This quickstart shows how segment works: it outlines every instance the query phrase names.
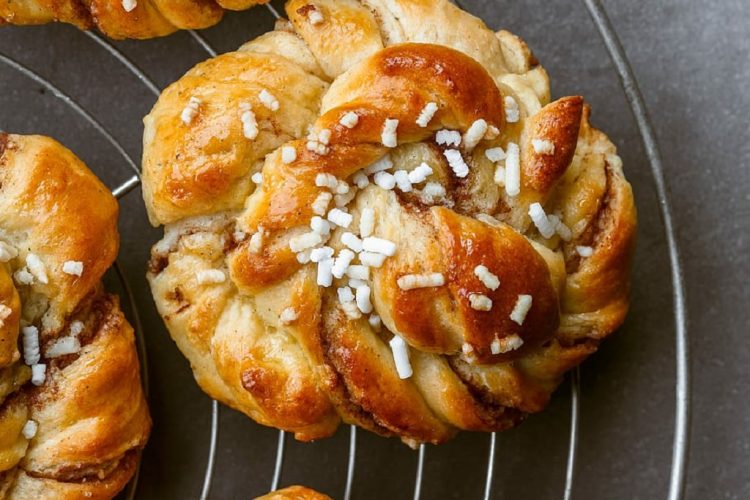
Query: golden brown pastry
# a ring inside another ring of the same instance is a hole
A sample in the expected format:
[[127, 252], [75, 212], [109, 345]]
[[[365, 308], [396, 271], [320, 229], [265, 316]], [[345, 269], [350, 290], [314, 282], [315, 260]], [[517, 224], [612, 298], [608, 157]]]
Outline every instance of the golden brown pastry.
[[480, 21], [446, 1], [392, 0], [322, 0], [311, 3], [293, 0], [285, 5], [290, 22], [230, 53], [202, 62], [165, 90], [145, 121], [143, 168], [144, 194], [151, 223], [165, 226], [165, 237], [153, 247], [148, 277], [157, 306], [175, 342], [190, 361], [198, 383], [210, 395], [264, 424], [293, 432], [301, 441], [330, 436], [342, 420], [384, 435], [396, 435], [408, 444], [444, 442], [460, 430], [503, 431], [544, 408], [565, 373], [595, 351], [600, 341], [620, 325], [628, 307], [629, 271], [636, 225], [633, 197], [612, 142], [589, 124], [589, 109], [580, 96], [550, 101], [548, 76], [524, 43], [509, 32], [493, 33]]
[[280, 490], [274, 491], [260, 497], [258, 497], [254, 500], [330, 500], [332, 499], [328, 496], [303, 486], [290, 486]]
[[116, 495], [134, 475], [140, 450], [146, 443], [151, 423], [142, 389], [133, 331], [121, 312], [118, 299], [102, 290], [101, 277], [116, 258], [119, 242], [117, 227], [118, 205], [108, 190], [72, 152], [48, 137], [1, 134], [0, 139], [0, 499], [47, 499], [110, 498]]
[[269, 0], [0, 0], [0, 24], [28, 25], [43, 24], [54, 21], [72, 24], [81, 29], [89, 30], [95, 27], [108, 36], [115, 39], [133, 38], [142, 39], [164, 36], [181, 29], [200, 29], [212, 26], [220, 21], [225, 10], [244, 10], [259, 4], [265, 3]]

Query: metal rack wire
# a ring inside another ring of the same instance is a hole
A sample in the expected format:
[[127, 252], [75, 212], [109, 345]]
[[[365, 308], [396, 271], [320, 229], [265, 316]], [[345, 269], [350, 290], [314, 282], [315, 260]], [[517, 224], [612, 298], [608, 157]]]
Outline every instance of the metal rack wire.
[[[648, 118], [646, 108], [624, 51], [602, 5], [599, 0], [582, 0], [601, 36], [616, 69], [638, 127], [647, 154], [656, 188], [668, 246], [673, 289], [675, 332], [676, 330], [675, 417], [670, 478], [667, 500], [680, 500], [683, 496], [687, 459], [690, 412], [687, 333], [683, 274], [677, 247], [661, 161], [653, 130]], [[140, 172], [136, 163], [113, 136], [89, 113], [74, 100], [37, 73], [0, 52], [0, 63], [7, 65], [42, 86], [70, 107], [92, 126], [122, 157], [132, 175], [112, 190], [114, 196], [120, 200], [140, 186]], [[579, 444], [580, 371], [576, 369], [571, 372], [570, 385], [571, 391], [569, 444], [563, 491], [563, 500], [572, 500], [576, 468], [576, 455]], [[200, 498], [204, 500], [210, 496], [218, 439], [220, 406], [212, 400], [211, 413], [210, 441]], [[87, 36], [136, 76], [156, 98], [160, 93], [158, 86], [118, 49], [97, 33], [85, 32]], [[145, 345], [136, 303], [127, 280], [117, 264], [115, 269], [131, 308], [142, 362], [144, 384], [148, 387]], [[344, 500], [351, 500], [356, 471], [357, 443], [357, 427], [350, 426], [349, 445]], [[488, 500], [492, 497], [494, 472], [497, 450], [497, 436], [493, 432], [489, 437], [489, 449], [482, 499]], [[279, 430], [273, 474], [269, 485], [271, 490], [278, 489], [283, 471], [286, 433]], [[418, 500], [422, 492], [422, 482], [426, 460], [426, 449], [424, 445], [419, 447], [413, 492], [413, 500]], [[189, 35], [211, 57], [218, 54], [201, 35], [189, 30]], [[126, 493], [127, 498], [134, 498], [137, 480], [137, 473]], [[277, 20], [280, 16], [273, 5], [265, 5]]]

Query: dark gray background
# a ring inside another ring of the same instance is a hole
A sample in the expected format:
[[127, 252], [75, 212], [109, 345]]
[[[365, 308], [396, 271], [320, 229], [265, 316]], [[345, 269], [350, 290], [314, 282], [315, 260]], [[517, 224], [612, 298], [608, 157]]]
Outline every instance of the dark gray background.
[[[604, 2], [630, 59], [653, 120], [662, 153], [686, 276], [690, 330], [693, 414], [687, 499], [750, 499], [750, 408], [746, 386], [750, 378], [750, 347], [746, 340], [750, 295], [748, 266], [750, 218], [750, 133], [748, 124], [750, 68], [750, 2], [737, 0], [707, 3], [690, 0], [649, 2], [612, 0]], [[668, 484], [674, 416], [674, 332], [668, 260], [653, 182], [633, 118], [606, 50], [580, 1], [463, 1], [466, 7], [496, 28], [505, 27], [525, 38], [552, 77], [554, 97], [580, 92], [593, 106], [593, 123], [608, 132], [618, 147], [636, 192], [640, 223], [631, 314], [624, 325], [582, 369], [581, 431], [574, 499], [664, 499]], [[146, 334], [154, 431], [143, 462], [138, 498], [197, 498], [202, 484], [209, 441], [210, 401], [196, 388], [187, 365], [168, 336], [156, 314], [143, 275], [149, 248], [161, 233], [148, 225], [138, 190], [121, 200], [122, 266], [135, 291]], [[143, 117], [155, 100], [144, 84], [92, 40], [69, 26], [0, 28], [0, 52], [15, 59], [57, 85], [97, 119], [138, 163]], [[493, 490], [495, 499], [561, 499], [569, 430], [570, 388], [564, 384], [547, 410], [516, 429], [499, 435]], [[0, 63], [0, 130], [52, 135], [75, 151], [113, 188], [131, 175], [124, 160], [99, 132], [43, 87], [6, 65]], [[211, 498], [249, 498], [269, 489], [278, 433], [255, 424], [239, 414], [222, 407], [215, 479]], [[483, 488], [489, 437], [466, 433], [447, 445], [427, 448], [422, 498], [479, 498]], [[354, 498], [411, 498], [417, 454], [398, 443], [359, 432]], [[305, 483], [341, 499], [344, 489], [349, 429], [344, 427], [333, 439], [309, 445], [288, 440], [281, 484]], [[173, 81], [207, 54], [184, 32], [163, 39], [114, 44], [160, 87]], [[221, 24], [202, 33], [218, 51], [228, 51], [272, 26], [272, 16], [260, 8], [227, 16]]]

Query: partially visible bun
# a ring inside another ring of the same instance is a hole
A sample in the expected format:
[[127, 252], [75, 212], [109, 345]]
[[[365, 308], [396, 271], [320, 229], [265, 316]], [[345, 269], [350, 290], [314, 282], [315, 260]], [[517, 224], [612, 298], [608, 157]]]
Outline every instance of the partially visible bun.
[[118, 250], [117, 204], [111, 194], [74, 154], [57, 142], [47, 137], [0, 134], [0, 317], [0, 499], [49, 499], [112, 498], [125, 486], [136, 470], [139, 454], [148, 437], [151, 423], [141, 384], [133, 330], [120, 309], [118, 298], [104, 291], [100, 279], [113, 262]]
[[177, 2], [172, 0], [24, 0], [0, 2], [0, 24], [28, 25], [43, 24], [51, 22], [64, 22], [86, 30], [96, 28], [109, 37], [115, 39], [143, 39], [164, 36], [181, 29], [200, 29], [212, 26], [221, 20], [225, 10], [244, 10], [268, 0], [185, 0]]
[[256, 498], [255, 500], [331, 500], [331, 497], [328, 496], [303, 486], [290, 486], [267, 494]]

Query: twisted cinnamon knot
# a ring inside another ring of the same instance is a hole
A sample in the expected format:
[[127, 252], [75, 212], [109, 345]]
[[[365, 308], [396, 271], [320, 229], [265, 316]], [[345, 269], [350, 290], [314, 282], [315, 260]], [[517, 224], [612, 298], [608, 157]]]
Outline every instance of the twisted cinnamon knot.
[[173, 0], [28, 0], [22, 1], [0, 0], [0, 24], [27, 25], [45, 24], [51, 22], [64, 22], [85, 30], [96, 28], [109, 37], [116, 39], [143, 39], [164, 36], [182, 29], [201, 29], [216, 25], [222, 18], [225, 10], [245, 10], [256, 5], [267, 2], [267, 0], [189, 0], [177, 2]]
[[70, 151], [48, 137], [0, 134], [0, 499], [55, 498], [113, 498], [135, 473], [139, 451], [144, 445], [150, 429], [150, 419], [142, 391], [133, 332], [121, 312], [117, 298], [104, 292], [100, 279], [115, 257], [118, 249], [117, 204], [105, 186]]
[[144, 194], [152, 223], [167, 225], [165, 238], [154, 247], [148, 276], [158, 308], [176, 342], [191, 362], [197, 381], [209, 394], [262, 423], [294, 432], [300, 440], [330, 436], [342, 419], [384, 435], [396, 435], [409, 444], [446, 441], [459, 429], [490, 431], [506, 429], [544, 407], [565, 371], [583, 361], [622, 321], [628, 304], [628, 276], [635, 229], [634, 200], [612, 143], [588, 124], [588, 110], [579, 96], [549, 102], [548, 80], [526, 46], [509, 32], [492, 33], [481, 22], [445, 1], [430, 6], [406, 1], [315, 2], [325, 21], [311, 24], [306, 3], [293, 0], [286, 5], [291, 22], [229, 54], [199, 64], [164, 92], [144, 123]]

